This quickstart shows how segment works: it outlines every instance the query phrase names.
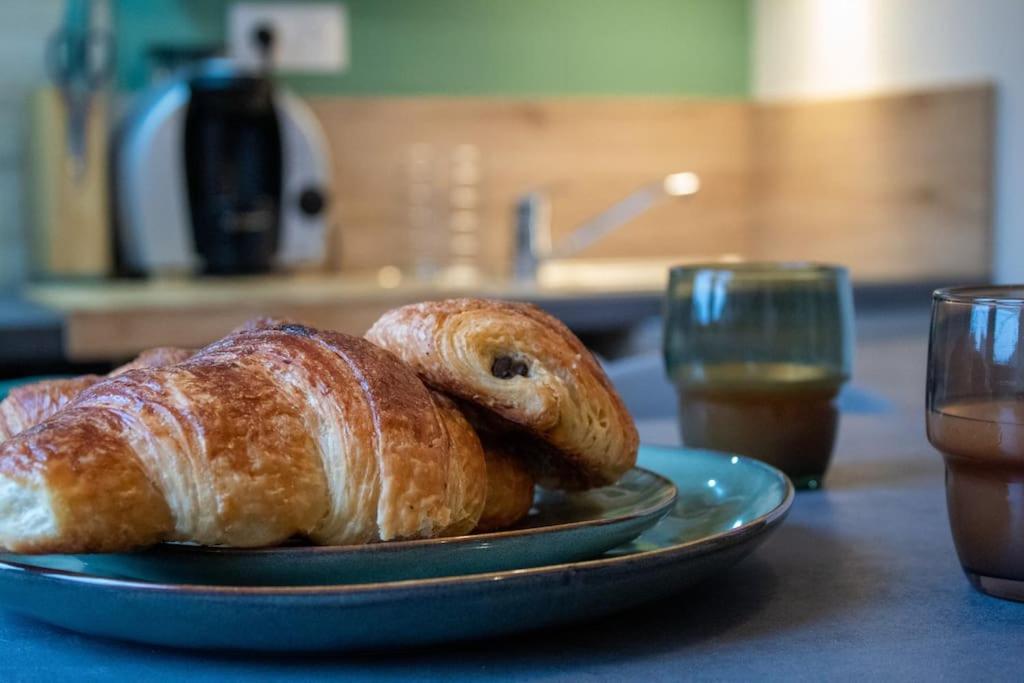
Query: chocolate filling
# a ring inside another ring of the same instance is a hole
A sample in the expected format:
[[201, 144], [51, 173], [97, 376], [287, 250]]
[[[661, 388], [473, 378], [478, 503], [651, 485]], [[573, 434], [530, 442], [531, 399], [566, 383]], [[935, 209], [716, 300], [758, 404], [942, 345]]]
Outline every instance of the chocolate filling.
[[528, 365], [523, 361], [506, 356], [498, 356], [493, 362], [491, 370], [493, 376], [502, 379], [509, 379], [517, 375], [527, 378], [529, 369]]

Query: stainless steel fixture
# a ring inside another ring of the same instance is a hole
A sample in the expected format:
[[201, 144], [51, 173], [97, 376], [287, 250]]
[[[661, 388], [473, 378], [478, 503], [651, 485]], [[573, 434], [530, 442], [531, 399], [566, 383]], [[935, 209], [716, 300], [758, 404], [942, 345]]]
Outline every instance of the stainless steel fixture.
[[700, 185], [698, 174], [691, 172], [677, 172], [643, 186], [577, 227], [556, 246], [552, 246], [550, 198], [543, 191], [535, 190], [521, 196], [516, 205], [516, 215], [514, 276], [518, 280], [535, 281], [541, 262], [572, 256], [653, 207], [671, 198], [690, 196], [698, 192]]

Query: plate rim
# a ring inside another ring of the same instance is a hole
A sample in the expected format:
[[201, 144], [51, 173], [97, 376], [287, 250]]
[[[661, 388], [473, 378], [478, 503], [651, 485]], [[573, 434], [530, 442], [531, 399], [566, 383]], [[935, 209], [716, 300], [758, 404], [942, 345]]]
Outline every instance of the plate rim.
[[576, 578], [649, 560], [671, 561], [678, 556], [698, 556], [738, 544], [780, 523], [788, 513], [795, 497], [795, 489], [787, 476], [772, 466], [748, 457], [702, 449], [689, 449], [652, 445], [643, 445], [649, 449], [660, 451], [691, 451], [718, 458], [733, 458], [765, 470], [783, 485], [784, 493], [780, 502], [768, 512], [735, 528], [683, 543], [626, 555], [535, 567], [473, 574], [369, 583], [304, 586], [241, 586], [198, 584], [174, 584], [95, 576], [78, 572], [48, 568], [0, 559], [0, 572], [16, 572], [59, 583], [85, 583], [106, 589], [139, 591], [154, 594], [217, 598], [270, 597], [288, 598], [403, 597], [412, 592], [433, 589], [455, 589], [460, 587], [494, 585], [513, 580], [542, 579], [569, 571]]
[[[440, 546], [473, 545], [479, 542], [491, 542], [510, 538], [543, 536], [547, 534], [570, 531], [577, 529], [601, 527], [656, 516], [668, 512], [678, 499], [678, 487], [667, 477], [644, 467], [634, 466], [629, 471], [638, 471], [658, 481], [665, 490], [664, 499], [653, 502], [638, 510], [606, 519], [586, 520], [536, 527], [434, 538], [345, 545], [308, 545], [241, 548], [218, 546], [204, 546], [170, 543], [157, 545], [145, 550], [158, 549], [163, 552], [231, 556], [247, 556], [251, 555], [268, 556], [287, 553], [306, 555], [351, 554], [374, 554], [389, 553]], [[89, 554], [75, 554], [82, 557]]]

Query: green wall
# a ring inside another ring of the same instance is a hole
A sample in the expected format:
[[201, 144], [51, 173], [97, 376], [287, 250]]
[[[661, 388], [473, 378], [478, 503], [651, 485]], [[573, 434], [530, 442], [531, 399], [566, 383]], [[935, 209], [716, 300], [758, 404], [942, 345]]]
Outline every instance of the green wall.
[[[351, 66], [346, 74], [290, 76], [286, 80], [300, 92], [322, 94], [580, 95], [597, 94], [746, 96], [749, 92], [750, 0], [347, 0], [350, 18]], [[146, 81], [145, 47], [150, 44], [221, 42], [223, 38], [227, 0], [115, 0], [119, 45], [119, 84], [133, 90]]]

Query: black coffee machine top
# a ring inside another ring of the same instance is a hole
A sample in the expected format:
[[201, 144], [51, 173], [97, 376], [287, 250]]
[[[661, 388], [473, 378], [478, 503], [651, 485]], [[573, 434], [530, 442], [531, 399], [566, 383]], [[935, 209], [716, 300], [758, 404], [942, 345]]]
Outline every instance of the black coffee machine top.
[[282, 174], [281, 134], [270, 81], [260, 76], [227, 76], [207, 75], [190, 81], [191, 96], [186, 115], [185, 132], [185, 160], [193, 238], [207, 272], [214, 274], [257, 273], [269, 271], [278, 245], [281, 202]]
[[184, 70], [146, 95], [125, 122], [114, 157], [118, 230], [126, 264], [142, 272], [190, 271], [221, 275], [258, 273], [322, 260], [326, 227], [327, 189], [330, 183], [326, 141], [315, 118], [302, 101], [278, 87], [262, 73], [244, 71], [228, 60], [214, 59]]

